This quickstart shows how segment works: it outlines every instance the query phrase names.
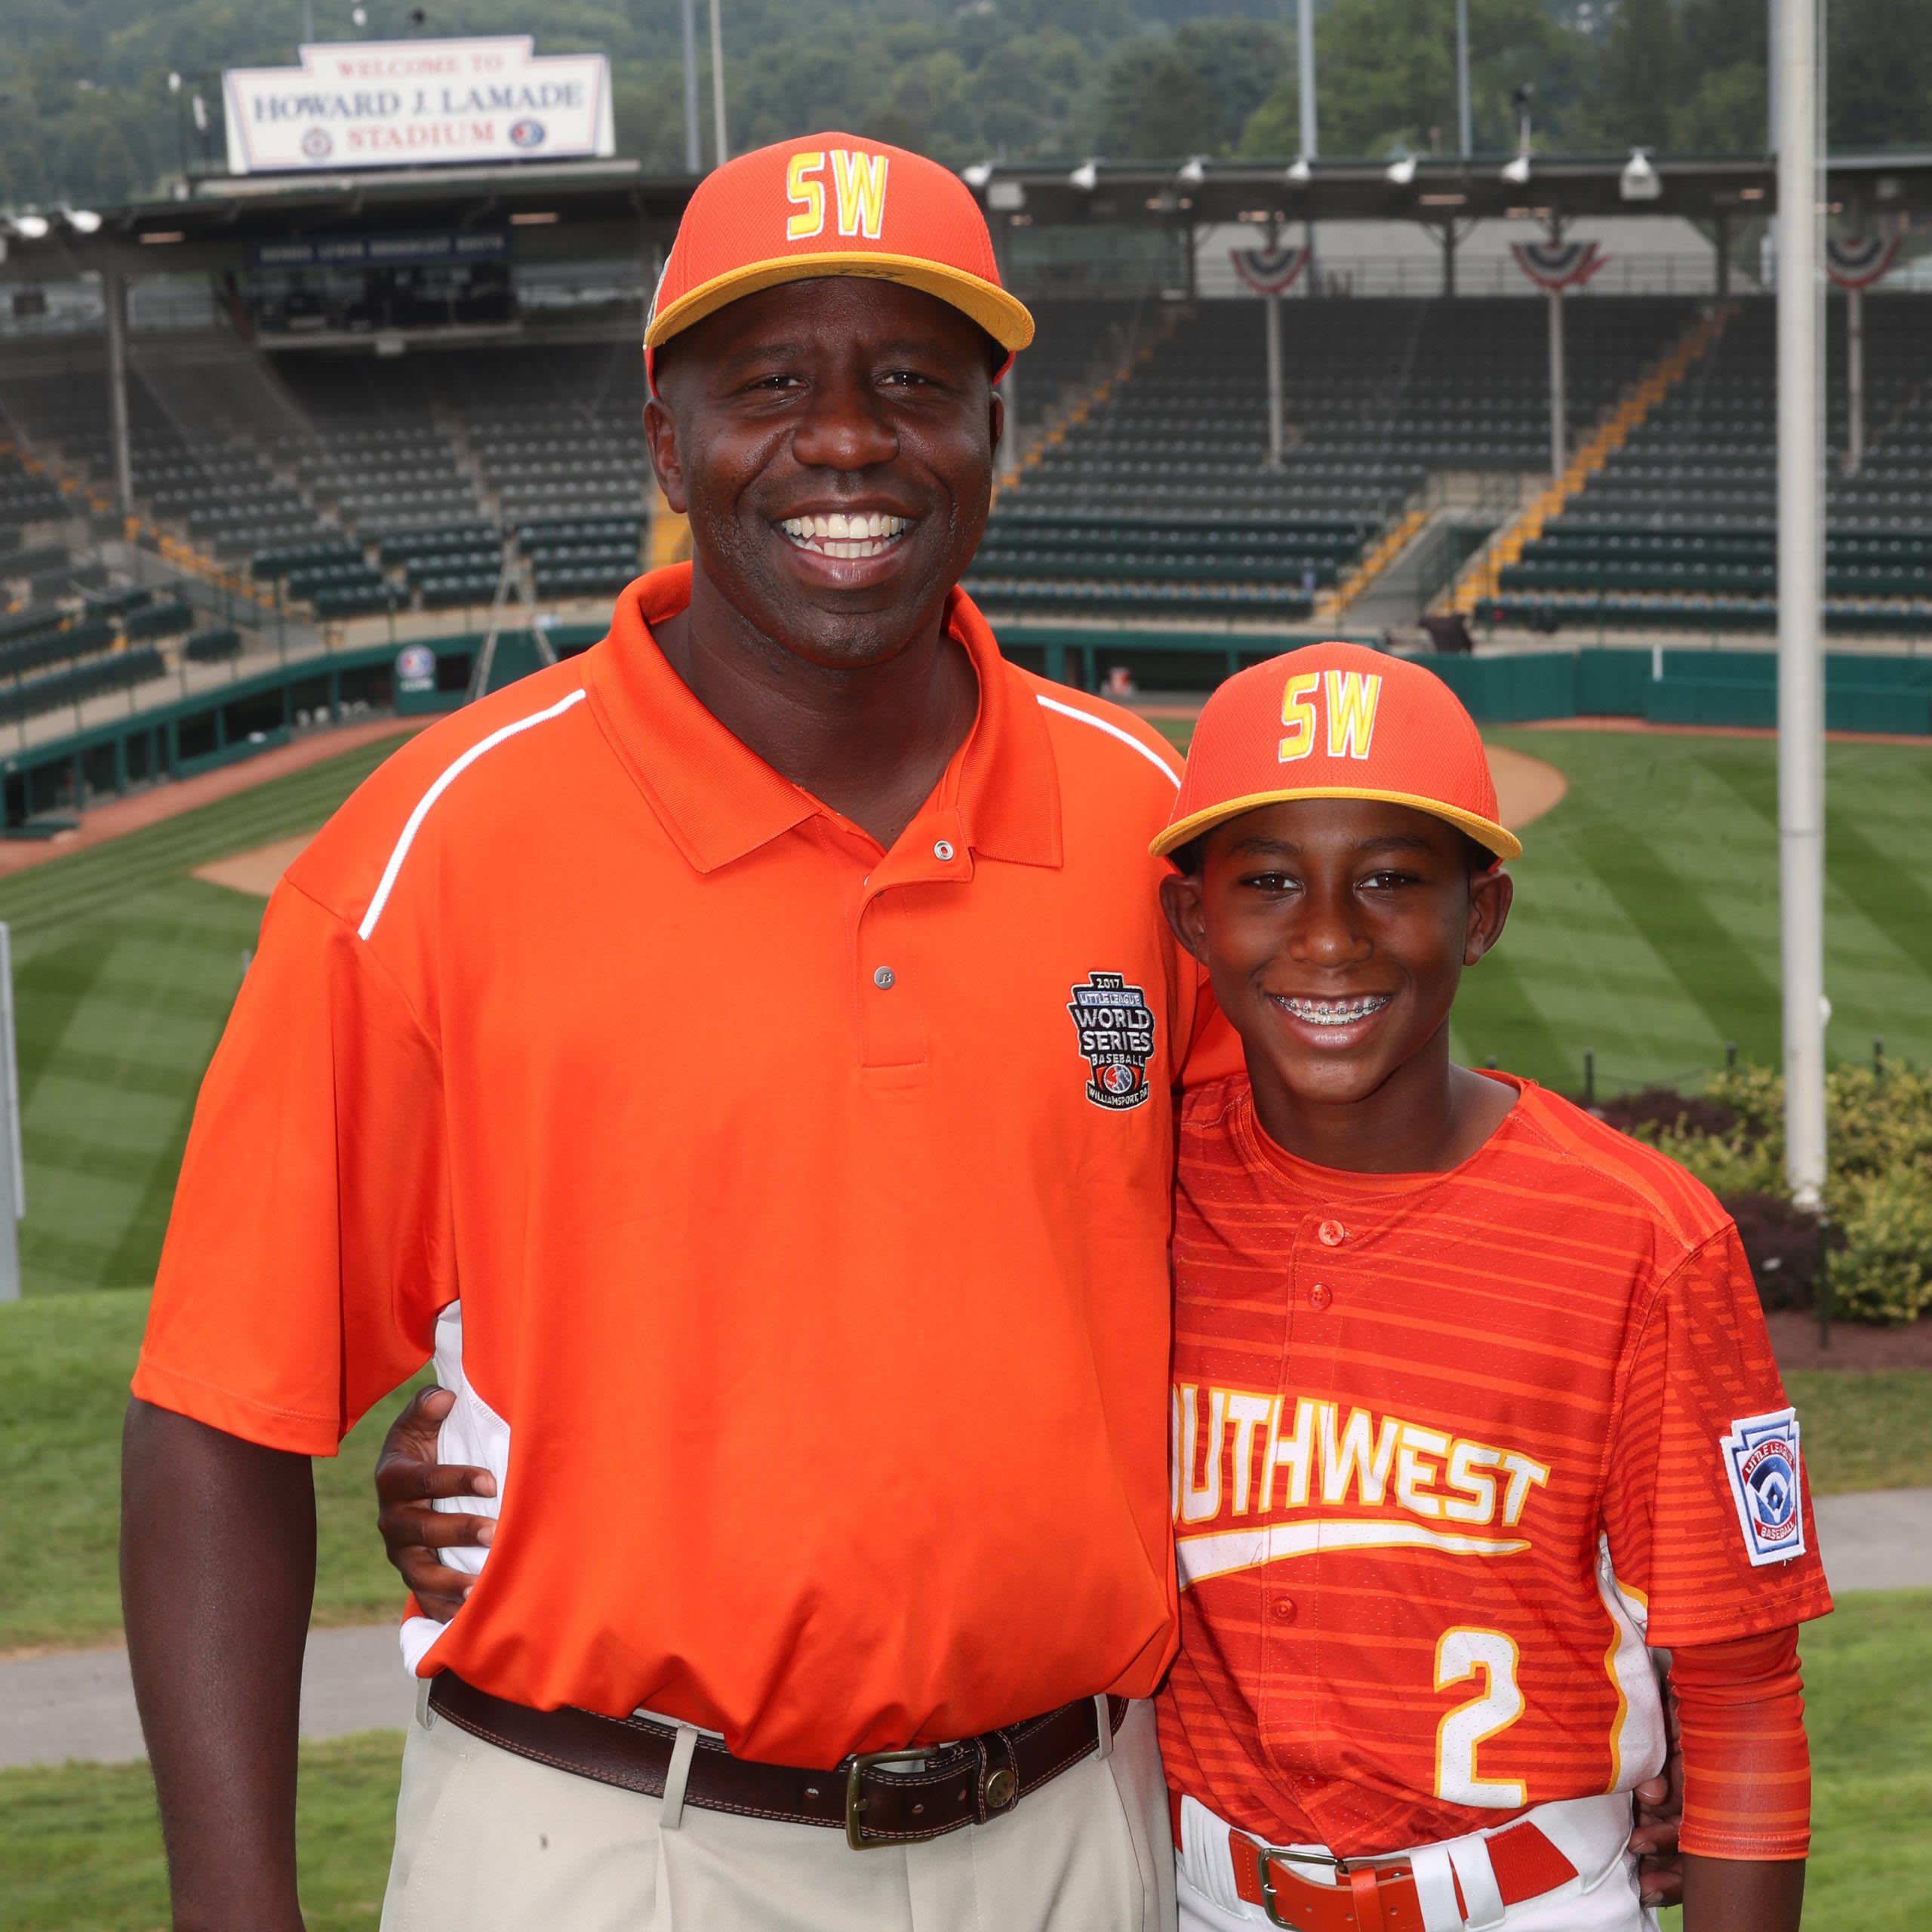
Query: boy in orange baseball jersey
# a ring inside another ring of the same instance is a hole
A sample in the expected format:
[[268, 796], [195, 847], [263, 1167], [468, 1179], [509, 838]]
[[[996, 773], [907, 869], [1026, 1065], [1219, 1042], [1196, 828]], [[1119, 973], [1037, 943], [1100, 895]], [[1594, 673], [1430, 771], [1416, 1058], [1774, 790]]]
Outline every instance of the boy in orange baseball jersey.
[[1686, 1932], [1795, 1932], [1808, 1835], [1809, 1784], [1794, 1626], [1830, 1607], [1802, 1487], [1798, 1439], [1734, 1226], [1709, 1193], [1669, 1161], [1527, 1081], [1453, 1066], [1448, 1017], [1459, 978], [1500, 936], [1512, 888], [1497, 863], [1521, 849], [1501, 825], [1480, 737], [1446, 686], [1423, 668], [1350, 646], [1324, 644], [1249, 669], [1220, 688], [1204, 712], [1171, 823], [1153, 848], [1177, 859], [1163, 902], [1242, 1039], [1247, 1072], [1194, 1090], [1183, 1109], [1177, 1166], [1173, 1503], [1182, 1597], [1182, 1651], [1161, 1701], [1161, 1749], [1174, 1801], [1183, 1932], [1269, 1921], [1315, 1931], [1632, 1932], [1647, 1922], [1626, 1843], [1631, 1788], [1662, 1764], [1666, 1726], [1651, 1654], [1669, 1650], [1684, 1745]]

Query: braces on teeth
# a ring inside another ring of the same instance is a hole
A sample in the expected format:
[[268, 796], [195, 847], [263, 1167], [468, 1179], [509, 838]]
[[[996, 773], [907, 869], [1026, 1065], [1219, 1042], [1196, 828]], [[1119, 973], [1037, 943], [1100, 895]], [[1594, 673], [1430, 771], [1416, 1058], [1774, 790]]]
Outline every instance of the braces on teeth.
[[1350, 1023], [1381, 1009], [1389, 1002], [1386, 995], [1371, 995], [1346, 1001], [1310, 1000], [1297, 997], [1277, 996], [1281, 1004], [1294, 1017], [1313, 1025], [1338, 1026]]

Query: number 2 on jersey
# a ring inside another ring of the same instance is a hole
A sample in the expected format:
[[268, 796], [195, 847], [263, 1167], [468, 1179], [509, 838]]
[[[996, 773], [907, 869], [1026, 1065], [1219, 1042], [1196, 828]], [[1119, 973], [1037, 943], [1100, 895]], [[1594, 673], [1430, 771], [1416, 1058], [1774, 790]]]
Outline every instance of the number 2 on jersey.
[[1495, 1630], [1458, 1627], [1445, 1631], [1436, 1646], [1434, 1687], [1439, 1692], [1480, 1674], [1484, 1683], [1480, 1694], [1454, 1707], [1441, 1719], [1436, 1745], [1436, 1796], [1449, 1802], [1485, 1808], [1514, 1809], [1525, 1804], [1527, 1789], [1521, 1780], [1481, 1777], [1477, 1770], [1477, 1747], [1516, 1721], [1524, 1710], [1524, 1701], [1517, 1681], [1518, 1646], [1506, 1634]]

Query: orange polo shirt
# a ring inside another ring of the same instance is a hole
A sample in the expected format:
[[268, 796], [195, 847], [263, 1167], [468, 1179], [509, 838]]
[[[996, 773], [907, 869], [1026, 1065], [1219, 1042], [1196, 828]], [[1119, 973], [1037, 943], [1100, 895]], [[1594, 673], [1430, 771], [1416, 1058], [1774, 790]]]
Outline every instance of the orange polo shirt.
[[701, 707], [662, 657], [648, 628], [688, 600], [688, 568], [651, 574], [624, 593], [605, 641], [444, 720], [391, 758], [321, 831], [270, 901], [259, 950], [198, 1100], [134, 1388], [140, 1397], [272, 1447], [325, 1455], [369, 1405], [435, 1352], [460, 1400], [443, 1447], [498, 1469], [501, 1520], [472, 1596], [445, 1630], [417, 1632], [421, 1662], [528, 1705], [649, 1709], [720, 1731], [744, 1754], [794, 1764], [974, 1733], [1099, 1690], [1150, 1694], [1176, 1638], [1165, 1461], [1173, 1084], [1196, 1026], [1199, 977], [1167, 932], [1147, 846], [1174, 798], [1173, 754], [1140, 721], [1005, 663], [977, 609], [955, 592], [949, 620], [979, 676], [977, 721], [931, 795], [891, 851], [768, 768]]

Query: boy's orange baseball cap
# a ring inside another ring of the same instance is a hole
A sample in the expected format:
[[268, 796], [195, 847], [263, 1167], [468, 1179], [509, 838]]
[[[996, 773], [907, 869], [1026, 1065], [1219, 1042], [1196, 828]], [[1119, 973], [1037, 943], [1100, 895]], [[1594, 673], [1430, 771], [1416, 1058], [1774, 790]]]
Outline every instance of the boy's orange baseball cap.
[[656, 292], [644, 340], [648, 358], [663, 343], [732, 300], [785, 282], [834, 275], [870, 276], [918, 288], [964, 312], [1010, 353], [1028, 346], [1035, 331], [1030, 312], [1002, 288], [987, 225], [976, 200], [960, 178], [924, 156], [849, 134], [827, 131], [749, 152], [726, 162], [700, 183], [685, 210]]
[[1311, 645], [1242, 670], [1215, 690], [1201, 712], [1171, 819], [1150, 849], [1165, 855], [1229, 818], [1272, 804], [1303, 798], [1351, 798], [1386, 801], [1429, 813], [1456, 826], [1502, 860], [1518, 857], [1521, 843], [1499, 822], [1496, 789], [1476, 724], [1446, 683], [1420, 664], [1339, 641]]

